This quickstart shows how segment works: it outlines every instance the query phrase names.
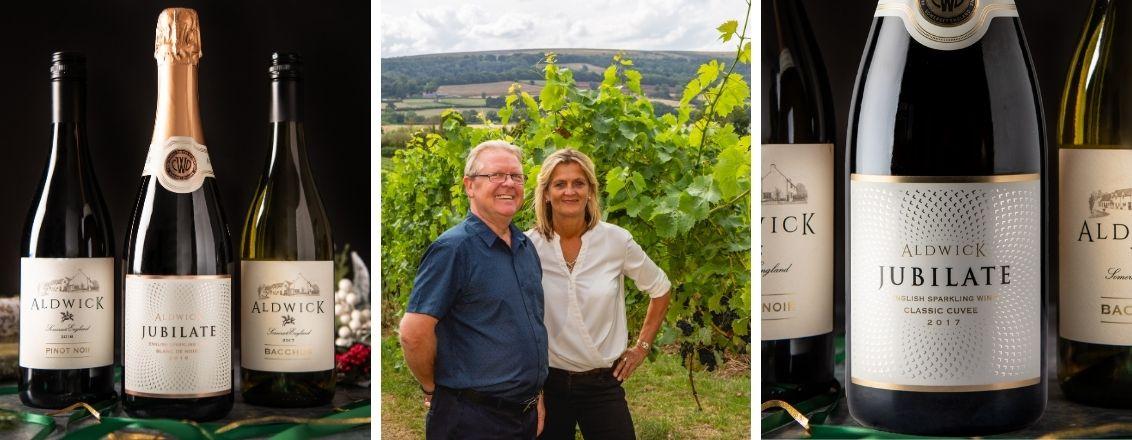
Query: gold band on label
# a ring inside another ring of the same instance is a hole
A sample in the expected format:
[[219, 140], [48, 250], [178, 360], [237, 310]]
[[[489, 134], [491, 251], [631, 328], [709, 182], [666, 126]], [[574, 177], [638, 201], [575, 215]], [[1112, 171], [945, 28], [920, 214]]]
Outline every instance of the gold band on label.
[[137, 279], [175, 279], [173, 280], [182, 279], [188, 280], [211, 279], [229, 279], [233, 276], [229, 274], [221, 275], [157, 275], [135, 274], [127, 274], [126, 277], [128, 279], [132, 278]]
[[126, 389], [125, 394], [133, 396], [152, 398], [175, 399], [183, 399], [200, 398], [222, 396], [232, 393], [231, 389], [227, 390], [207, 393], [185, 394], [175, 394], [153, 393], [140, 392]]
[[1036, 181], [1040, 180], [1040, 173], [1016, 174], [990, 175], [984, 176], [911, 176], [889, 175], [873, 175], [852, 173], [850, 181], [859, 182], [896, 183], [998, 183], [1021, 182]]
[[1034, 385], [1040, 383], [1040, 377], [1017, 381], [988, 384], [974, 385], [948, 386], [906, 385], [884, 383], [853, 377], [852, 383], [866, 387], [899, 391], [926, 392], [968, 392], [991, 391], [1019, 388]]

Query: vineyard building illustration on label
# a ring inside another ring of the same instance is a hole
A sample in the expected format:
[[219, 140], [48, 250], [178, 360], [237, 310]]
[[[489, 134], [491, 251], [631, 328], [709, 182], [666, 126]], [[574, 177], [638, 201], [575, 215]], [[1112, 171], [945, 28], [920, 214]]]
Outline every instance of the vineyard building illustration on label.
[[69, 277], [64, 277], [47, 281], [39, 285], [39, 292], [44, 293], [84, 292], [99, 291], [99, 282], [93, 279], [81, 270], [78, 270], [75, 274]]
[[261, 284], [258, 288], [258, 294], [260, 299], [266, 299], [273, 295], [278, 296], [318, 296], [320, 292], [319, 286], [306, 278], [300, 272], [294, 280], [287, 280], [271, 284]]
[[1091, 193], [1088, 199], [1090, 212], [1090, 218], [1102, 217], [1109, 215], [1107, 211], [1110, 209], [1125, 210], [1132, 210], [1132, 188], [1125, 188], [1107, 192], [1097, 190]]
[[796, 182], [781, 171], [776, 164], [770, 164], [769, 170], [762, 178], [762, 204], [805, 204], [808, 198], [806, 188], [802, 182]]

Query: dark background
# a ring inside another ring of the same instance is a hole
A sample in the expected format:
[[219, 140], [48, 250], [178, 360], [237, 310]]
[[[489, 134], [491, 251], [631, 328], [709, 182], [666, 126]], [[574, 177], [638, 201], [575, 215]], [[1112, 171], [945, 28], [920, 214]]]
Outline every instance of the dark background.
[[0, 296], [17, 293], [19, 284], [19, 246], [27, 213], [45, 167], [51, 140], [50, 53], [60, 50], [77, 50], [86, 53], [88, 66], [87, 132], [94, 169], [112, 221], [119, 258], [152, 132], [156, 102], [156, 63], [153, 56], [157, 15], [166, 7], [189, 7], [199, 12], [203, 55], [199, 64], [199, 101], [205, 140], [213, 163], [225, 215], [237, 253], [246, 213], [270, 152], [268, 67], [271, 51], [298, 51], [305, 59], [305, 129], [310, 165], [331, 224], [336, 249], [347, 243], [370, 265], [370, 5], [364, 1], [192, 1], [164, 2], [123, 0], [46, 2], [24, 5], [0, 18], [0, 150], [5, 171], [0, 178], [0, 282]]
[[[1046, 162], [1051, 192], [1048, 196], [1051, 203], [1046, 211], [1050, 221], [1047, 242], [1051, 259], [1047, 268], [1049, 304], [1057, 304], [1057, 243], [1056, 236], [1057, 204], [1057, 143], [1056, 133], [1061, 97], [1070, 62], [1075, 50], [1092, 2], [1084, 0], [1016, 0], [1019, 15], [1037, 74], [1045, 115], [1047, 143]], [[826, 0], [800, 0], [804, 5], [827, 69], [835, 107], [837, 127], [836, 136], [836, 158], [844, 159], [846, 127], [851, 97], [860, 61], [877, 3], [873, 0], [832, 1]], [[842, 334], [844, 327], [844, 276], [843, 261], [838, 259], [839, 266], [835, 272], [835, 299], [836, 317], [835, 328]], [[844, 172], [839, 165], [835, 182], [844, 182]], [[837, 198], [836, 212], [844, 212], [843, 199]], [[836, 255], [844, 255], [843, 243], [836, 242]], [[763, 13], [768, 13], [769, 2], [763, 2]]]

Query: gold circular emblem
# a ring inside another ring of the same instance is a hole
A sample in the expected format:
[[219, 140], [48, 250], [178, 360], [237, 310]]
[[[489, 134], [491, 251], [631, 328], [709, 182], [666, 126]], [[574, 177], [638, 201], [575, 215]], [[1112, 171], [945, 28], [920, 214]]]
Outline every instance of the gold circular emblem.
[[195, 157], [190, 151], [183, 149], [176, 149], [168, 154], [165, 161], [165, 171], [167, 175], [177, 180], [186, 180], [194, 176], [197, 171], [197, 162]]
[[939, 26], [949, 27], [958, 26], [967, 22], [972, 17], [977, 6], [978, 0], [919, 0], [920, 9], [923, 16], [931, 22]]

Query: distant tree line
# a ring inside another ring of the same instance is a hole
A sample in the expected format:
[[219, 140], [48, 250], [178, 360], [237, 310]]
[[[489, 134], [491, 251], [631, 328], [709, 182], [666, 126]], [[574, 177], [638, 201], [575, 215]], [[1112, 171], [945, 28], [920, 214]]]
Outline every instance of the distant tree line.
[[[383, 99], [402, 98], [435, 92], [441, 85], [471, 84], [504, 81], [527, 81], [541, 80], [544, 75], [542, 71], [544, 54], [540, 51], [524, 51], [512, 53], [470, 53], [425, 55], [382, 59], [381, 72], [381, 94]], [[679, 93], [687, 82], [687, 78], [694, 76], [698, 66], [714, 58], [722, 62], [728, 61], [725, 56], [676, 52], [628, 52], [636, 64], [634, 68], [641, 72], [643, 85], [660, 87], [669, 93]], [[591, 54], [573, 53], [566, 51], [558, 54], [558, 65], [578, 63], [607, 67], [615, 51]], [[598, 82], [602, 80], [603, 70], [582, 68], [574, 69], [574, 80], [581, 82]], [[742, 71], [743, 76], [750, 82], [749, 72]]]

